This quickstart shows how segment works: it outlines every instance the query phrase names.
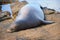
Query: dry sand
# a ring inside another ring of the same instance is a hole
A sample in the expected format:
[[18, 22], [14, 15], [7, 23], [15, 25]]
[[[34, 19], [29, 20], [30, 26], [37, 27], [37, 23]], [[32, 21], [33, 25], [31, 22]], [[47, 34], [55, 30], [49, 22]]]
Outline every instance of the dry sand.
[[34, 28], [23, 30], [17, 32], [11, 33], [7, 33], [6, 30], [11, 24], [13, 20], [11, 19], [5, 20], [0, 22], [0, 40], [60, 40], [60, 14], [59, 14], [55, 12], [55, 13], [47, 15], [46, 14], [46, 19], [49, 20], [51, 20], [55, 22], [56, 23], [44, 25]]

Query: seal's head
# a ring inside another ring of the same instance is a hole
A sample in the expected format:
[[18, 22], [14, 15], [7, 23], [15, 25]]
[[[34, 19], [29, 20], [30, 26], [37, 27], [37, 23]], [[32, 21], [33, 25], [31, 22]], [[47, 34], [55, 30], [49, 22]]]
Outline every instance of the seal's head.
[[7, 29], [7, 32], [10, 33], [15, 32], [17, 28], [17, 25], [16, 24], [12, 24], [10, 27], [10, 28]]

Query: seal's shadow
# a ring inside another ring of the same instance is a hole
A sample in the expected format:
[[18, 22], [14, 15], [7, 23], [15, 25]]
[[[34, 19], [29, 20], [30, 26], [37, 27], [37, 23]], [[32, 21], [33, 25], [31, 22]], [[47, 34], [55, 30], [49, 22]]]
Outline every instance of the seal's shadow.
[[49, 24], [42, 24], [32, 27], [25, 27], [27, 28], [23, 27], [22, 28], [15, 31], [16, 32], [22, 31], [30, 29], [34, 29], [40, 27], [47, 25], [51, 25]]

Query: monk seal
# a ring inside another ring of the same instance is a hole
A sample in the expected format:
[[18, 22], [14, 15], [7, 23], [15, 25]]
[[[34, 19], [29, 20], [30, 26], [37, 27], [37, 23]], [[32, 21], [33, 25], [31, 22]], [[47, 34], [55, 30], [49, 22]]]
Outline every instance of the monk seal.
[[8, 30], [7, 28], [7, 32], [13, 32], [18, 30], [27, 29], [28, 28], [37, 26], [43, 23], [47, 24], [52, 23], [54, 22], [52, 21], [48, 21], [44, 20], [44, 14], [42, 10], [41, 9], [39, 4], [31, 3], [33, 4], [26, 4], [23, 8], [22, 6], [21, 11], [20, 9], [18, 15], [15, 20], [12, 24]]

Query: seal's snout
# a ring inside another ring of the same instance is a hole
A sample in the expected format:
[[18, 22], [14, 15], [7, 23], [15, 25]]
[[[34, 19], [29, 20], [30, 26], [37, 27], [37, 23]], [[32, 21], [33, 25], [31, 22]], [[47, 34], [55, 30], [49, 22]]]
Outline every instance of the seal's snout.
[[7, 28], [6, 32], [11, 33], [12, 33], [12, 31], [8, 29]]
[[6, 31], [9, 33], [15, 32], [17, 28], [17, 26], [14, 22]]
[[14, 29], [7, 29], [6, 32], [11, 33], [15, 31]]

